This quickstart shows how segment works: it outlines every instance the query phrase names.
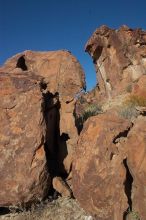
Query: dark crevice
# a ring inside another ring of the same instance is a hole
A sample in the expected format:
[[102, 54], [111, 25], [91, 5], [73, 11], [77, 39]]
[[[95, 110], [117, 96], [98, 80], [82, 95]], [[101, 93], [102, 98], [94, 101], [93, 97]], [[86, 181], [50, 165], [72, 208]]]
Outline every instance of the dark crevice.
[[75, 108], [73, 113], [75, 121], [75, 125], [77, 129], [78, 134], [79, 136], [83, 128], [83, 120], [82, 116], [78, 116], [76, 113], [76, 109]]
[[0, 207], [0, 215], [5, 215], [10, 213], [11, 212], [9, 208], [5, 207]]
[[66, 140], [70, 139], [68, 134], [64, 133], [62, 133], [60, 137], [60, 140], [63, 141], [68, 141]]
[[146, 111], [145, 111], [141, 113], [142, 116], [146, 116]]
[[[46, 92], [47, 86], [48, 85], [44, 83], [46, 82], [41, 82], [40, 85], [41, 91], [44, 99], [43, 108], [44, 117], [46, 125], [46, 130], [45, 145], [44, 143], [45, 148], [47, 163], [48, 171], [52, 179], [57, 176], [59, 176], [63, 179], [67, 178], [68, 174], [65, 169], [64, 164], [63, 165], [64, 160], [68, 154], [67, 147], [67, 142], [70, 138], [68, 134], [64, 133], [60, 134], [60, 107], [61, 107], [59, 99], [59, 94], [57, 93], [53, 94], [49, 92]], [[53, 188], [53, 186], [52, 185], [48, 195], [48, 196], [52, 196], [53, 198], [57, 198], [58, 194]]]
[[132, 196], [131, 198], [132, 194], [132, 190], [133, 178], [131, 174], [127, 163], [127, 159], [124, 159], [123, 162], [124, 166], [126, 170], [126, 178], [124, 184], [125, 190], [124, 188], [125, 192], [126, 196], [127, 196], [128, 206], [129, 206], [127, 210], [125, 212], [123, 218], [123, 220], [126, 220], [127, 213], [128, 209], [130, 211], [132, 211]]
[[94, 52], [92, 59], [93, 57], [93, 62], [95, 65], [97, 61], [101, 55], [103, 48], [104, 47], [98, 46]]
[[120, 138], [124, 138], [127, 137], [129, 132], [133, 126], [133, 122], [130, 127], [129, 127], [125, 130], [121, 132], [113, 139], [113, 143], [116, 144], [118, 143]]
[[20, 68], [24, 71], [28, 70], [27, 66], [25, 62], [25, 56], [24, 55], [20, 57], [17, 62], [16, 67], [16, 68]]
[[40, 83], [40, 88], [42, 92], [47, 89], [47, 84], [46, 81], [45, 83], [43, 79]]
[[57, 156], [58, 146], [59, 128], [59, 124], [60, 116], [59, 112], [60, 104], [59, 99], [58, 101], [55, 106], [52, 99], [56, 96], [49, 92], [43, 94], [44, 100], [44, 115], [46, 126], [45, 148], [46, 156], [47, 160], [48, 170], [52, 178], [57, 175], [58, 175], [58, 169]]

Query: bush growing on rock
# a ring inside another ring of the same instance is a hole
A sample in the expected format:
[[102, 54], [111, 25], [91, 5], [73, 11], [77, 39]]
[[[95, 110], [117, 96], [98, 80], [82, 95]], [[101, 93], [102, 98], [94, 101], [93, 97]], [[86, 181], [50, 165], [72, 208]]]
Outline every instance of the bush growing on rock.
[[119, 112], [121, 116], [127, 119], [131, 119], [137, 117], [139, 113], [138, 112], [136, 108], [136, 107], [140, 106], [141, 107], [146, 107], [146, 98], [145, 98], [141, 96], [133, 95], [131, 96], [125, 101], [123, 106], [120, 110]]
[[101, 113], [102, 113], [102, 109], [101, 105], [97, 103], [94, 103], [90, 104], [86, 102], [88, 101], [84, 101], [84, 103], [81, 103], [79, 99], [79, 104], [77, 104], [76, 109], [74, 113], [74, 116], [76, 121], [76, 125], [78, 129], [79, 134], [80, 133], [83, 127], [84, 122], [89, 118], [92, 116], [95, 116]]
[[85, 122], [89, 117], [97, 115], [102, 112], [102, 109], [100, 105], [98, 104], [89, 104], [84, 110], [82, 117], [83, 122]]

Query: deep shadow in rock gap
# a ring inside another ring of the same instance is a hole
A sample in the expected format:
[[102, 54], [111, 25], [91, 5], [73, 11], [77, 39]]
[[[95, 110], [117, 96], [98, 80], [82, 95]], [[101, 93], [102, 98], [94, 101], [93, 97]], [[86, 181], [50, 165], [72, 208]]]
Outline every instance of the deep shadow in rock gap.
[[131, 174], [128, 166], [127, 159], [124, 159], [123, 162], [124, 166], [126, 170], [126, 178], [124, 184], [125, 189], [125, 193], [127, 197], [127, 201], [129, 206], [127, 210], [125, 212], [123, 218], [123, 220], [126, 220], [126, 217], [129, 211], [132, 211], [132, 196], [131, 198], [132, 194], [132, 190], [133, 178]]
[[[51, 177], [52, 178], [56, 176], [61, 176], [64, 180], [68, 175], [68, 174], [65, 169], [63, 162], [67, 155], [68, 155], [67, 146], [67, 142], [69, 138], [70, 138], [68, 134], [64, 133], [60, 134], [60, 110], [59, 112], [61, 105], [59, 99], [59, 94], [57, 93], [53, 94], [49, 92], [45, 92], [44, 94], [43, 92], [44, 102], [44, 107], [43, 105], [44, 113], [44, 117], [46, 125], [45, 149], [47, 161], [48, 169], [48, 171]], [[46, 87], [43, 82], [43, 85], [41, 85], [41, 90], [46, 89]], [[53, 187], [50, 188], [52, 189], [49, 191], [49, 195], [50, 194], [54, 193]]]
[[0, 215], [5, 215], [10, 213], [10, 209], [6, 207], [0, 207]]
[[28, 70], [28, 68], [26, 64], [25, 57], [25, 55], [22, 55], [18, 60], [16, 66], [18, 68], [20, 68], [24, 71]]
[[76, 114], [76, 110], [74, 108], [74, 113], [73, 113], [75, 120], [75, 125], [77, 129], [78, 133], [79, 136], [83, 128], [83, 118], [81, 116], [77, 116]]

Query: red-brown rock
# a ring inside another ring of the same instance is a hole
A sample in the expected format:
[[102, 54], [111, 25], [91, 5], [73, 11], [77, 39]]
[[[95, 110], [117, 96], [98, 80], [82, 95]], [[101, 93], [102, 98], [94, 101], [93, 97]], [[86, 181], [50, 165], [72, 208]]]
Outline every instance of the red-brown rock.
[[110, 98], [120, 93], [126, 92], [130, 90], [133, 85], [142, 75], [146, 74], [146, 31], [139, 29], [132, 29], [124, 25], [118, 30], [111, 29], [106, 26], [102, 26], [95, 31], [89, 40], [86, 45], [86, 50], [91, 56], [95, 65], [97, 75], [99, 94], [106, 96]]
[[141, 77], [138, 81], [138, 82], [135, 83], [132, 90], [132, 95], [134, 95], [138, 97], [141, 97], [142, 99], [146, 99], [146, 75], [144, 75], [142, 76]]
[[53, 187], [57, 192], [61, 194], [61, 196], [66, 197], [71, 197], [71, 191], [69, 187], [63, 180], [61, 177], [54, 177], [52, 181]]
[[0, 185], [0, 206], [23, 204], [38, 200], [45, 197], [49, 188], [51, 181], [51, 176], [63, 174], [70, 174], [72, 159], [72, 154], [77, 141], [78, 135], [73, 116], [74, 108], [74, 99], [76, 95], [85, 85], [84, 78], [84, 74], [79, 63], [73, 55], [69, 51], [38, 52], [26, 51], [9, 59], [0, 70], [0, 117], [1, 121], [0, 128], [0, 176], [1, 180]]
[[146, 164], [146, 117], [140, 116], [136, 119], [136, 120], [133, 127], [129, 133], [126, 140], [125, 147], [127, 150], [127, 161], [129, 169], [133, 179], [132, 178], [131, 194], [132, 206], [133, 212], [138, 213], [140, 219], [145, 219], [146, 215]]
[[44, 148], [46, 127], [43, 112], [43, 107], [44, 101], [38, 84], [37, 83], [38, 77], [34, 77], [30, 75], [20, 72], [20, 74], [14, 75], [6, 73], [0, 73], [0, 180], [0, 206], [4, 206], [32, 202], [43, 198], [46, 194], [49, 188], [50, 182], [51, 180], [47, 171], [46, 157]]
[[[103, 104], [102, 110], [107, 112], [90, 118], [85, 123], [78, 142], [74, 156], [73, 171], [73, 193], [84, 209], [99, 220], [126, 220], [128, 217], [128, 212], [131, 212], [140, 219], [145, 219], [146, 213], [146, 190], [145, 186], [146, 178], [146, 157], [145, 153], [146, 149], [146, 131], [145, 127], [146, 119], [145, 120], [146, 111], [146, 32], [139, 29], [132, 30], [126, 26], [122, 26], [119, 30], [113, 30], [105, 26], [103, 26], [96, 30], [87, 43], [86, 50], [92, 57], [96, 68], [98, 84], [96, 88], [90, 93], [81, 98], [85, 98], [85, 103], [82, 107], [86, 104], [86, 98], [90, 106], [94, 100], [94, 105]], [[129, 118], [129, 121], [124, 118]]]
[[73, 191], [75, 196], [78, 200], [83, 208], [98, 219], [103, 220], [123, 220], [123, 213], [128, 209], [128, 204], [127, 197], [125, 193], [124, 183], [126, 179], [126, 171], [125, 167], [123, 163], [125, 156], [124, 151], [121, 145], [117, 145], [119, 137], [124, 137], [124, 132], [126, 132], [130, 129], [132, 125], [131, 123], [120, 118], [114, 113], [106, 112], [108, 113], [97, 116], [92, 117], [88, 119], [81, 133], [76, 150], [75, 155], [73, 166]]

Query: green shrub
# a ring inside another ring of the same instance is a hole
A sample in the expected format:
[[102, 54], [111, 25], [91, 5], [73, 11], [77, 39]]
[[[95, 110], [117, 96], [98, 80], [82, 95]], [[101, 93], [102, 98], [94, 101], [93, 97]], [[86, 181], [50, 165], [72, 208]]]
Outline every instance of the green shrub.
[[138, 212], [133, 210], [133, 211], [128, 210], [127, 213], [130, 217], [131, 220], [141, 220], [139, 216], [139, 213]]
[[78, 130], [79, 135], [83, 127], [84, 122], [89, 118], [89, 117], [94, 116], [98, 114], [102, 113], [102, 109], [100, 105], [98, 104], [89, 104], [85, 106], [84, 107], [83, 111], [79, 114], [77, 116], [76, 111], [74, 112], [75, 122], [76, 126]]
[[120, 110], [119, 112], [120, 116], [121, 116], [126, 119], [131, 119], [133, 117], [137, 117], [138, 115], [138, 114], [137, 110], [133, 107], [129, 105], [124, 105]]
[[133, 92], [132, 91], [132, 85], [130, 83], [128, 86], [127, 84], [126, 91], [129, 93]]
[[83, 122], [86, 121], [89, 117], [94, 116], [102, 112], [102, 109], [100, 105], [98, 104], [89, 104], [84, 110], [83, 115], [82, 113], [82, 118]]
[[86, 103], [86, 99], [82, 96], [81, 95], [78, 99], [78, 101], [82, 104]]
[[140, 218], [138, 212], [133, 211], [132, 210], [131, 215], [133, 219], [134, 220], [140, 220]]

